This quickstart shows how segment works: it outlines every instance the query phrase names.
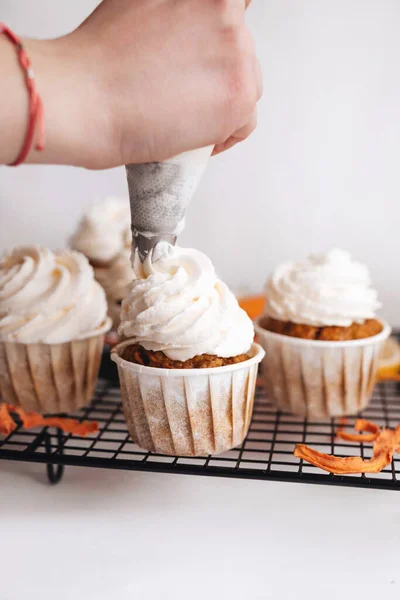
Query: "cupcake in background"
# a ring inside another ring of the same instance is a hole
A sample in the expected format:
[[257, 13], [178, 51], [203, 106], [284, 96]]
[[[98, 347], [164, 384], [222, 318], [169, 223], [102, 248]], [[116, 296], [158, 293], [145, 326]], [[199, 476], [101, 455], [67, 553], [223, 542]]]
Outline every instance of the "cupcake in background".
[[95, 205], [89, 208], [82, 218], [76, 231], [70, 239], [70, 247], [86, 255], [94, 269], [95, 277], [105, 290], [108, 304], [108, 313], [112, 320], [114, 328], [118, 327], [120, 319], [121, 302], [125, 295], [128, 285], [132, 280], [132, 268], [130, 263], [131, 245], [131, 225], [130, 206], [128, 200], [119, 199], [111, 197], [100, 204]]
[[0, 396], [3, 401], [22, 407], [26, 410], [53, 414], [70, 412], [89, 403], [96, 383], [105, 333], [112, 326], [107, 314], [107, 305], [104, 291], [94, 278], [93, 270], [85, 256], [72, 250], [55, 252], [39, 247], [22, 247], [4, 255], [0, 261]]
[[372, 287], [367, 267], [353, 260], [348, 252], [334, 248], [325, 254], [312, 255], [303, 261], [285, 263], [278, 267], [267, 282], [265, 313], [257, 322], [256, 329], [259, 340], [267, 353], [262, 369], [271, 396], [281, 410], [311, 417], [324, 418], [357, 413], [367, 405], [372, 393], [382, 346], [390, 334], [390, 327], [375, 315], [381, 305], [377, 299], [377, 293]]
[[251, 321], [227, 286], [217, 278], [212, 262], [202, 252], [173, 246], [162, 241], [153, 250], [142, 264], [136, 252], [134, 258], [134, 279], [122, 306], [120, 334], [129, 339], [115, 348], [111, 357], [118, 364], [124, 410], [130, 433], [139, 446], [152, 451], [173, 455], [201, 456], [230, 449], [242, 443], [247, 433], [251, 418], [258, 365], [264, 354], [260, 346], [253, 343], [254, 329]]

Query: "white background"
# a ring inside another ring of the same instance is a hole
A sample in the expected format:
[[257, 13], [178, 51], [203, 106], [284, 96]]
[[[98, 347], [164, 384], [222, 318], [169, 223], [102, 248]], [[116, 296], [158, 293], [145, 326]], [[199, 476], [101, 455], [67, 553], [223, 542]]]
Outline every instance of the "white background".
[[398, 600], [400, 581], [399, 547], [400, 541], [399, 523], [400, 515], [399, 492], [283, 483], [232, 480], [217, 478], [136, 473], [68, 467], [63, 481], [53, 488], [45, 484], [44, 466], [2, 464], [0, 474], [1, 496], [0, 526], [1, 600], [378, 600]]
[[[115, 600], [204, 600], [253, 598], [257, 600], [335, 600], [347, 597], [398, 599], [400, 579], [399, 544], [400, 500], [396, 492], [104, 471], [67, 468], [64, 482], [50, 489], [44, 482], [44, 466], [2, 464], [0, 470], [0, 596], [2, 600]], [[212, 161], [189, 213], [183, 243], [201, 248], [211, 255], [222, 276], [235, 288], [260, 289], [267, 274], [278, 261], [336, 245], [346, 247], [369, 265], [391, 321], [400, 325], [398, 270], [399, 197], [400, 9], [399, 0], [254, 0], [248, 19], [257, 41], [265, 76], [265, 95], [260, 105], [259, 131], [244, 145]], [[56, 167], [26, 167], [15, 170], [3, 168], [0, 173], [0, 247], [5, 248], [22, 242], [40, 242], [54, 247], [64, 243], [84, 205], [108, 194], [126, 194], [124, 170], [95, 173]], [[70, 30], [95, 4], [92, 0], [0, 0], [0, 17], [23, 35], [51, 36]]]
[[[180, 243], [202, 249], [211, 256], [220, 275], [236, 290], [260, 291], [268, 273], [278, 262], [335, 246], [347, 248], [359, 259], [368, 264], [384, 304], [384, 314], [395, 324], [400, 324], [398, 260], [400, 177], [399, 173], [400, 143], [400, 3], [396, 0], [254, 0], [248, 14], [248, 23], [254, 33], [265, 77], [265, 94], [259, 106], [259, 129], [249, 141], [220, 158], [213, 159], [187, 216], [187, 228]], [[124, 169], [96, 173], [61, 167], [25, 167], [15, 170], [2, 168], [0, 175], [0, 249], [19, 243], [38, 242], [54, 247], [64, 244], [84, 206], [109, 194], [126, 195]], [[22, 35], [53, 36], [69, 31], [95, 6], [97, 0], [0, 0], [0, 16]]]

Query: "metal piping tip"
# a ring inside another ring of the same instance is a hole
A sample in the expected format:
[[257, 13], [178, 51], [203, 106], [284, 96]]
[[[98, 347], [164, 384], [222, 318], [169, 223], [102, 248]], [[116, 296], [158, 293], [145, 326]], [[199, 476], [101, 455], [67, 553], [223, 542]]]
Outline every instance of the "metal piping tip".
[[147, 256], [158, 243], [162, 241], [168, 242], [169, 244], [174, 245], [176, 244], [177, 236], [168, 234], [158, 235], [147, 237], [138, 232], [134, 227], [132, 231], [133, 248], [138, 250], [139, 258], [143, 263]]
[[133, 248], [138, 250], [139, 257], [142, 262], [158, 242], [165, 241], [174, 246], [178, 235], [184, 226], [185, 211], [194, 193], [198, 183], [205, 169], [213, 148], [211, 146], [187, 152], [160, 163], [137, 164], [127, 165], [126, 169], [131, 209]]

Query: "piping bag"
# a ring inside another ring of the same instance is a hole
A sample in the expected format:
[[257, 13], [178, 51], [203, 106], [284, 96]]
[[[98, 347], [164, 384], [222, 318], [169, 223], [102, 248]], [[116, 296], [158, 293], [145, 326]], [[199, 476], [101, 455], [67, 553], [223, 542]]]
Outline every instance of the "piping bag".
[[[207, 147], [187, 152], [166, 161], [126, 166], [131, 211], [133, 250], [137, 247], [141, 262], [159, 241], [166, 241], [174, 245], [178, 236], [184, 228], [186, 208], [190, 202], [213, 150], [213, 146]], [[245, 0], [245, 7], [249, 6], [252, 0]]]
[[202, 148], [187, 152], [162, 162], [126, 165], [126, 169], [129, 192], [131, 213], [133, 249], [137, 248], [139, 256], [142, 262], [157, 243], [161, 241], [166, 241], [174, 245], [185, 224], [185, 211], [192, 198], [213, 150], [213, 146]]

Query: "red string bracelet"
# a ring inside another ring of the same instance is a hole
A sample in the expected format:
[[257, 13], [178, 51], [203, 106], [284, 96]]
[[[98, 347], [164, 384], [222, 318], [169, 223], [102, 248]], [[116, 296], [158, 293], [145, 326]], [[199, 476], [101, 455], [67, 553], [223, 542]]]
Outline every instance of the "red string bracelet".
[[5, 24], [0, 22], [0, 34], [4, 34], [15, 46], [17, 51], [19, 63], [24, 72], [29, 98], [28, 125], [23, 146], [16, 160], [8, 166], [17, 166], [24, 162], [31, 148], [35, 134], [36, 128], [38, 126], [38, 137], [34, 148], [38, 151], [44, 150], [44, 113], [42, 100], [36, 89], [36, 83], [34, 74], [30, 60], [21, 41]]

